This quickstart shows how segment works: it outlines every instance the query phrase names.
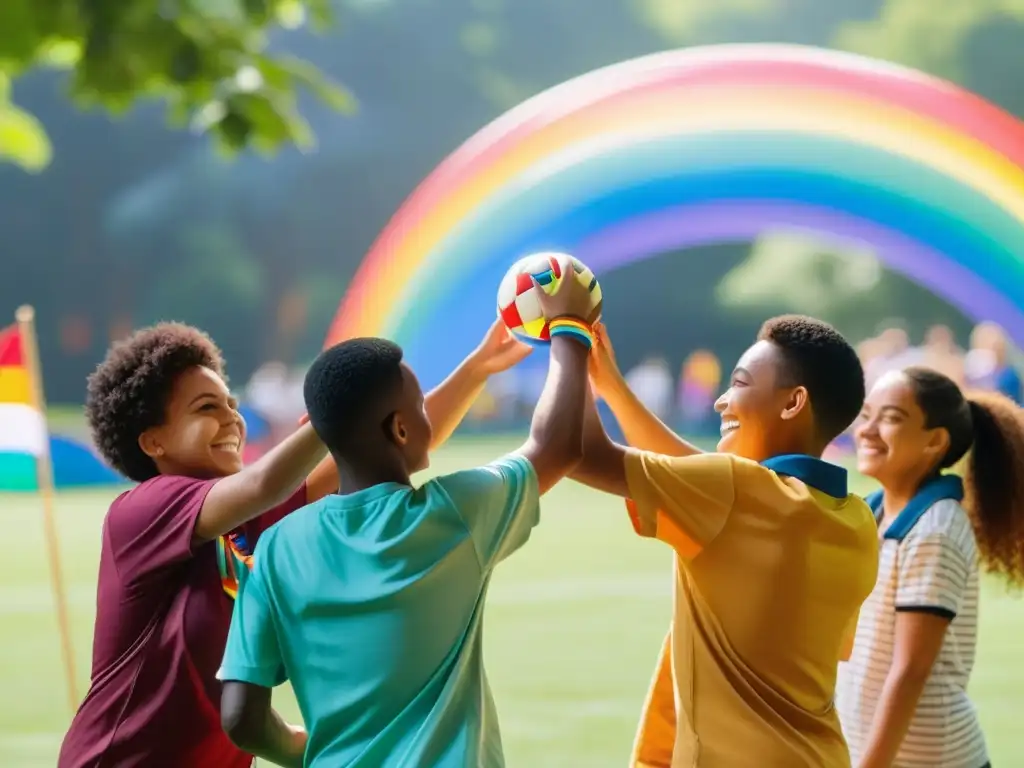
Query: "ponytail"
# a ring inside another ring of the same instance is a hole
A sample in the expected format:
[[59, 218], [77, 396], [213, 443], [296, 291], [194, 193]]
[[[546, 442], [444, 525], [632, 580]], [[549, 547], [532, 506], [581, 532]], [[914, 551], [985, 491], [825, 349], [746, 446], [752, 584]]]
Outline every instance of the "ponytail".
[[925, 417], [927, 429], [944, 428], [949, 436], [949, 448], [937, 467], [938, 471], [955, 468], [962, 471], [966, 494], [964, 506], [971, 518], [981, 559], [986, 570], [1004, 576], [1013, 586], [1024, 586], [1024, 411], [1003, 395], [992, 393], [979, 393], [966, 398], [960, 388], [948, 377], [934, 370], [921, 367], [911, 367], [902, 371], [913, 387], [917, 402]]
[[965, 506], [972, 520], [982, 561], [987, 570], [1005, 577], [1013, 586], [1024, 586], [1024, 411], [1003, 395], [982, 392], [967, 399], [973, 435], [972, 448], [967, 457], [964, 475], [966, 494]]

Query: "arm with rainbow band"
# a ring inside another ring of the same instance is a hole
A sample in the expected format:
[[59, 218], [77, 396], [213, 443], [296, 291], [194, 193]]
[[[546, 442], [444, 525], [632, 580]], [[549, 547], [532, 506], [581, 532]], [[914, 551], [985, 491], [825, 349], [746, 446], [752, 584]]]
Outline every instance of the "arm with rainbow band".
[[595, 390], [608, 404], [620, 425], [629, 445], [636, 448], [669, 456], [680, 457], [702, 453], [701, 449], [681, 438], [644, 405], [630, 389], [616, 363], [614, 350], [603, 323], [597, 323], [594, 328], [595, 342], [590, 361], [590, 376]]

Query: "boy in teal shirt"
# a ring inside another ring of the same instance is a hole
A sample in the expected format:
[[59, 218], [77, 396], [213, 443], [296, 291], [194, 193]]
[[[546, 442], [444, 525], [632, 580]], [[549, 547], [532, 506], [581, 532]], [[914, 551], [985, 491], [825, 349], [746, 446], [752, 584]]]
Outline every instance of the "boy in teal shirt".
[[[493, 567], [523, 544], [539, 519], [539, 497], [572, 470], [581, 457], [588, 347], [585, 336], [553, 334], [549, 377], [534, 416], [529, 440], [519, 451], [482, 467], [439, 477], [415, 489], [409, 475], [427, 467], [431, 427], [423, 409], [423, 392], [396, 345], [380, 339], [353, 339], [324, 352], [307, 373], [305, 395], [311, 422], [338, 462], [342, 492], [298, 511], [262, 535], [254, 556], [254, 565], [236, 605], [220, 678], [225, 681], [221, 716], [229, 736], [242, 748], [277, 764], [322, 768], [500, 768], [504, 763], [495, 709], [483, 666], [481, 629], [487, 588]], [[578, 281], [568, 279], [546, 302], [545, 315], [584, 317], [591, 297]], [[309, 735], [286, 726], [270, 708], [270, 689], [291, 680]]]

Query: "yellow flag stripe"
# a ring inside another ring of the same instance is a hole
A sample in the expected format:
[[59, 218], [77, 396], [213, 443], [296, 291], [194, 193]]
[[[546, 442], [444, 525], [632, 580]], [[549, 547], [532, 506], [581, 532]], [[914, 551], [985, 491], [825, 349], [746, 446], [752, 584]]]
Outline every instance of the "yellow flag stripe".
[[31, 392], [28, 371], [22, 366], [0, 366], [0, 403], [31, 404]]

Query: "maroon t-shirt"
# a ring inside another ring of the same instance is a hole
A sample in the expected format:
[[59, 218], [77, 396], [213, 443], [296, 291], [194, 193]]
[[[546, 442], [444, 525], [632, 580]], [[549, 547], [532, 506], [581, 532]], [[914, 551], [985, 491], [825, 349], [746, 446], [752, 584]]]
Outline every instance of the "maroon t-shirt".
[[[221, 729], [219, 712], [221, 687], [215, 676], [223, 656], [233, 603], [222, 589], [214, 541], [193, 546], [194, 526], [208, 491], [216, 481], [160, 475], [119, 496], [111, 505], [103, 525], [90, 688], [63, 742], [57, 768], [250, 768], [252, 757], [236, 749]], [[307, 502], [304, 485], [289, 500], [241, 528], [251, 548], [262, 531]]]

